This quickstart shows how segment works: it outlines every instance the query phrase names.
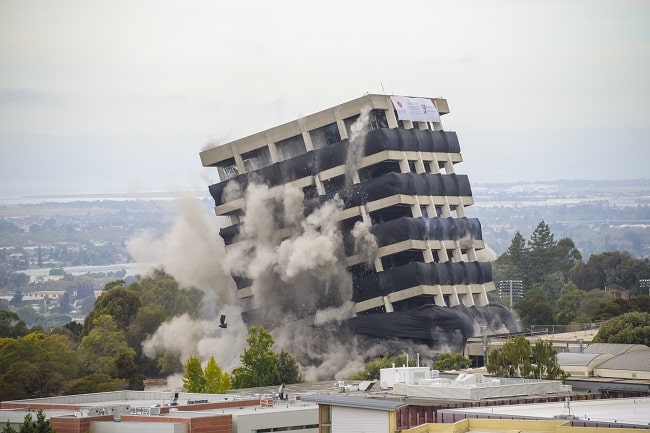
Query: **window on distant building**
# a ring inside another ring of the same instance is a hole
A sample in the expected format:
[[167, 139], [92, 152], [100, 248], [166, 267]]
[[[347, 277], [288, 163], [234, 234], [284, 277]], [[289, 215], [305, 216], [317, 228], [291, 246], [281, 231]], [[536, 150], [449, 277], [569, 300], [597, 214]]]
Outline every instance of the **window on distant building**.
[[226, 160], [217, 163], [217, 168], [220, 180], [222, 181], [236, 177], [239, 173], [238, 169], [235, 162], [234, 158], [230, 158]]
[[372, 129], [387, 128], [388, 126], [385, 110], [381, 109], [373, 109], [370, 113], [369, 121], [371, 130]]
[[352, 125], [359, 119], [360, 115], [357, 115], [344, 119], [344, 123], [346, 127], [347, 135], [348, 133], [348, 138], [351, 138], [352, 134]]
[[310, 133], [311, 138], [314, 149], [322, 148], [328, 145], [336, 143], [341, 141], [337, 123], [332, 123], [322, 127], [314, 129]]
[[256, 170], [271, 164], [271, 160], [270, 153], [268, 147], [263, 147], [258, 149], [245, 153], [241, 155], [246, 171]]
[[302, 135], [297, 135], [275, 143], [276, 148], [279, 160], [282, 161], [287, 160], [294, 157], [302, 154], [306, 152], [305, 144]]

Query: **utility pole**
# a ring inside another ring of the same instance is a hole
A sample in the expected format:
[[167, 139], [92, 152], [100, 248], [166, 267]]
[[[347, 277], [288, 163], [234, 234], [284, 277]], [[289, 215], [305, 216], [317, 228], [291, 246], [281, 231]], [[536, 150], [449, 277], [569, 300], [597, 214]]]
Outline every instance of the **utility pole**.
[[484, 362], [484, 366], [487, 367], [488, 361], [488, 340], [487, 329], [488, 329], [486, 325], [482, 325], [483, 337], [483, 348]]

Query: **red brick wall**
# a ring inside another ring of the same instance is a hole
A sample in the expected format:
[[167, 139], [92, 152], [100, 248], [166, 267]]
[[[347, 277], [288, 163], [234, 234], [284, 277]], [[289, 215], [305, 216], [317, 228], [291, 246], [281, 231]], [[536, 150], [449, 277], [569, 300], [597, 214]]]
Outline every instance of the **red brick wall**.
[[196, 418], [190, 420], [189, 431], [188, 433], [232, 433], [232, 415], [222, 415], [220, 416]]
[[104, 415], [100, 416], [78, 417], [69, 416], [65, 417], [52, 417], [50, 420], [52, 428], [58, 433], [88, 433], [90, 430], [90, 423], [94, 421], [98, 421], [113, 422], [114, 418], [113, 415]]
[[[169, 416], [165, 416], [127, 415], [122, 415], [120, 419], [124, 422], [158, 422], [183, 423], [188, 425], [188, 433], [232, 433], [232, 416], [229, 414], [217, 414], [210, 416], [198, 416], [195, 418], [190, 418]], [[60, 432], [63, 433], [69, 432]]]

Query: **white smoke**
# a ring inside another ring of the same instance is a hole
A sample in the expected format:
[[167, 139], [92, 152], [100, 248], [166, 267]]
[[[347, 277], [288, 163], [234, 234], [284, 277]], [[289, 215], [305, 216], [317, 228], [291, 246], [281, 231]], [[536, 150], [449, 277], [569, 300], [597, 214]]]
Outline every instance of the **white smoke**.
[[246, 343], [247, 329], [240, 317], [241, 312], [239, 308], [231, 306], [226, 306], [220, 311], [226, 315], [228, 328], [224, 329], [219, 327], [218, 321], [207, 319], [195, 319], [186, 314], [175, 317], [169, 321], [163, 323], [153, 335], [143, 343], [143, 351], [145, 355], [153, 359], [167, 351], [179, 354], [181, 362], [185, 363], [190, 356], [197, 356], [202, 360], [206, 360], [213, 356], [223, 370], [230, 370], [239, 365], [239, 356], [243, 351]]
[[355, 241], [354, 250], [355, 254], [359, 255], [360, 258], [371, 266], [377, 258], [378, 250], [378, 245], [375, 236], [370, 231], [370, 223], [363, 221], [357, 221], [352, 230], [352, 235]]
[[[162, 324], [155, 333], [143, 342], [143, 353], [152, 359], [167, 351], [181, 354], [181, 363], [193, 355], [204, 361], [213, 356], [222, 367], [227, 369], [236, 366], [247, 335], [247, 329], [241, 318], [241, 309], [236, 303], [236, 288], [228, 270], [224, 266], [225, 250], [223, 242], [219, 236], [214, 219], [197, 198], [183, 197], [179, 202], [179, 213], [169, 232], [163, 234], [147, 231], [140, 233], [129, 241], [128, 251], [137, 262], [148, 263], [160, 266], [177, 280], [181, 287], [195, 287], [204, 292], [202, 317], [198, 318], [182, 315]], [[227, 329], [220, 328], [218, 318], [223, 314], [227, 316]]]
[[498, 257], [494, 250], [485, 243], [484, 248], [479, 250], [476, 250], [477, 261], [482, 262], [494, 262]]
[[[169, 232], [162, 235], [153, 231], [145, 231], [138, 234], [128, 242], [128, 251], [137, 262], [144, 263], [154, 263], [163, 266], [166, 272], [173, 275], [180, 285], [187, 287], [195, 287], [206, 293], [212, 293], [218, 296], [217, 301], [223, 303], [232, 303], [235, 298], [234, 286], [227, 284], [228, 278], [227, 270], [213, 258], [225, 255], [223, 244], [213, 221], [209, 220], [207, 213], [198, 198], [184, 197], [180, 199], [179, 215], [174, 222]], [[215, 287], [215, 281], [224, 286]]]
[[350, 134], [345, 167], [345, 184], [348, 186], [352, 184], [354, 180], [353, 178], [361, 164], [362, 159], [364, 155], [365, 143], [365, 138], [369, 129], [369, 119], [370, 107], [367, 106], [362, 108], [358, 119], [350, 127], [351, 132]]
[[343, 206], [338, 198], [325, 203], [309, 215], [304, 215], [304, 195], [299, 188], [288, 185], [272, 187], [262, 184], [250, 183], [246, 191], [244, 216], [240, 220], [240, 241], [230, 246], [226, 263], [233, 274], [250, 279], [254, 305], [258, 310], [262, 322], [271, 325], [276, 325], [287, 319], [300, 318], [315, 313], [321, 305], [338, 306], [351, 297], [351, 279], [344, 266], [342, 236], [338, 226], [339, 216]]

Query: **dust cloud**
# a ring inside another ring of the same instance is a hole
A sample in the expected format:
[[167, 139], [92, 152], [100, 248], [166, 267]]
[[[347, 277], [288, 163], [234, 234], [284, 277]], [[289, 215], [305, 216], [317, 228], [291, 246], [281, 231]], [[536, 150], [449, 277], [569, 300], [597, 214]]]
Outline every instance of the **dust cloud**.
[[[233, 368], [239, 363], [239, 354], [243, 349], [248, 332], [246, 326], [241, 318], [241, 309], [236, 304], [236, 288], [227, 268], [223, 266], [225, 250], [214, 220], [201, 202], [193, 197], [182, 197], [179, 201], [178, 215], [169, 231], [163, 234], [147, 231], [140, 233], [129, 241], [128, 250], [137, 262], [154, 264], [160, 266], [177, 280], [181, 287], [196, 287], [204, 293], [201, 318], [194, 319], [184, 314], [162, 324], [154, 334], [143, 343], [143, 351], [151, 359], [168, 351], [179, 354], [183, 363], [193, 354], [207, 361], [212, 355], [224, 369]], [[219, 316], [225, 313], [228, 323], [227, 331], [219, 327]]]

